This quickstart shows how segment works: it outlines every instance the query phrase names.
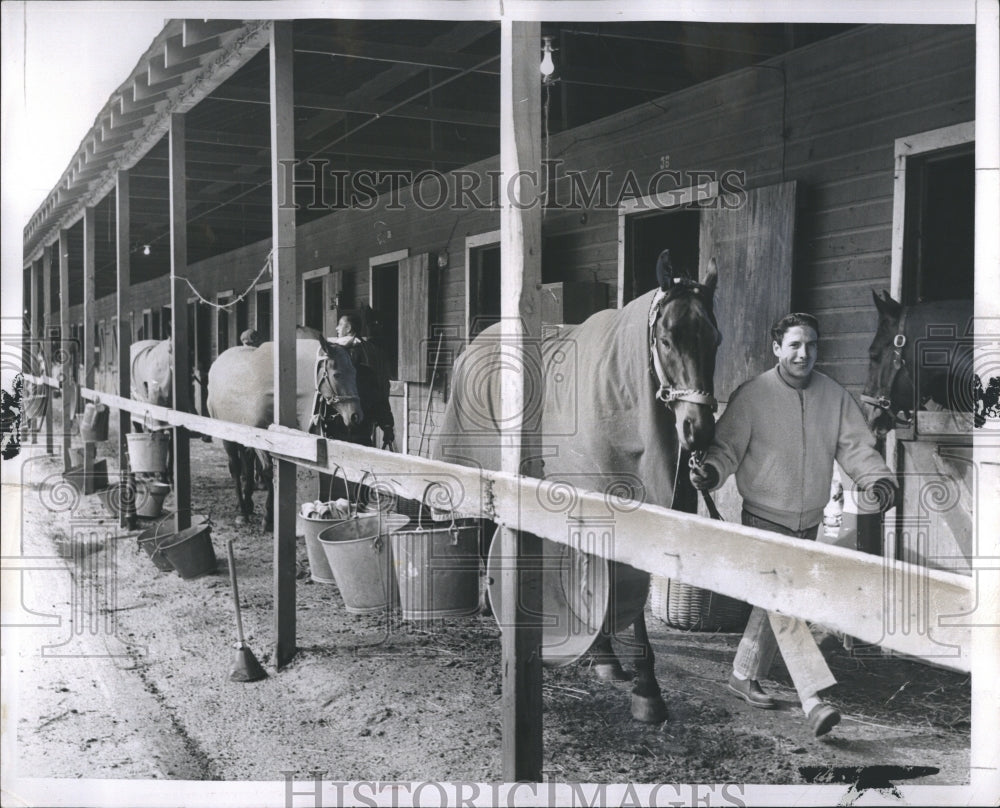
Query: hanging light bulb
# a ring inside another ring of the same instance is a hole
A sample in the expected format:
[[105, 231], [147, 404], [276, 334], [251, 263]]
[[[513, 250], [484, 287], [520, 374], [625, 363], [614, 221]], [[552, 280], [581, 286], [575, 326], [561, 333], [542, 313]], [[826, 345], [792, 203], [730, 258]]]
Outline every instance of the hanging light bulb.
[[145, 244], [142, 251], [144, 256], [149, 256], [151, 252], [151, 249], [149, 244]]
[[543, 82], [549, 82], [555, 70], [555, 67], [552, 55], [554, 51], [552, 44], [553, 36], [543, 36], [543, 47], [542, 45], [543, 57], [540, 66], [540, 71], [543, 77]]

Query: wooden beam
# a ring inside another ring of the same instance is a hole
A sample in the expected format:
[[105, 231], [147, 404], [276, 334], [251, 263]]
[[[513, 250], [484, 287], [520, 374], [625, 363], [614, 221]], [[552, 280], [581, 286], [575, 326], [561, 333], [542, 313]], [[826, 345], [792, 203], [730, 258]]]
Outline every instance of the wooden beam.
[[[588, 548], [601, 557], [815, 623], [953, 670], [968, 672], [972, 663], [970, 617], [976, 606], [975, 579], [821, 543], [805, 542], [753, 528], [631, 501], [609, 502], [606, 494], [573, 489], [573, 512], [543, 507], [542, 503], [565, 501], [565, 484], [497, 471], [474, 469], [412, 455], [397, 454], [273, 426], [265, 431], [82, 388], [82, 398], [131, 411], [140, 420], [146, 416], [226, 440], [232, 440], [282, 456], [312, 470], [332, 473], [340, 467], [352, 483], [372, 474], [394, 495], [418, 500], [431, 480], [447, 486], [458, 515], [483, 515], [499, 523], [512, 524], [528, 520], [536, 534], [562, 544], [590, 522], [606, 526], [610, 518], [615, 524], [615, 543]], [[24, 376], [36, 384], [58, 384], [57, 379]]]
[[[41, 349], [45, 359], [47, 373], [54, 375], [53, 362], [53, 344], [51, 332], [52, 318], [51, 304], [52, 296], [52, 252], [55, 247], [51, 244], [43, 251], [42, 268], [42, 321], [43, 327]], [[46, 399], [45, 432], [46, 454], [54, 454], [54, 434], [53, 425], [54, 417], [52, 388], [46, 385], [45, 392]]]
[[[171, 333], [173, 344], [172, 400], [174, 410], [188, 412], [192, 411], [190, 389], [192, 377], [187, 342], [187, 286], [184, 279], [187, 275], [187, 225], [185, 116], [181, 113], [171, 113], [169, 128], [170, 251], [171, 301]], [[175, 526], [178, 531], [188, 528], [191, 522], [190, 454], [189, 437], [183, 426], [173, 429], [173, 451], [175, 498]]]
[[[296, 230], [293, 200], [285, 199], [284, 165], [295, 159], [294, 132], [292, 20], [275, 20], [272, 27], [269, 52], [272, 215], [272, 334], [274, 342], [274, 420], [280, 426], [293, 427], [297, 425], [296, 402]], [[280, 668], [292, 660], [296, 649], [296, 615], [295, 611], [296, 557], [295, 521], [296, 505], [296, 465], [279, 459], [274, 465], [274, 593], [275, 665]]]
[[149, 86], [155, 86], [167, 80], [182, 76], [186, 73], [199, 69], [201, 65], [201, 59], [193, 58], [167, 66], [165, 53], [152, 56], [149, 60], [147, 70], [147, 81]]
[[394, 495], [418, 500], [429, 481], [439, 481], [450, 489], [457, 513], [464, 515], [484, 515], [503, 525], [529, 521], [535, 534], [562, 544], [570, 543], [570, 535], [591, 522], [605, 526], [613, 520], [615, 542], [595, 549], [598, 555], [665, 577], [730, 596], [761, 607], [804, 619], [898, 652], [966, 673], [971, 667], [972, 613], [976, 607], [975, 579], [816, 542], [804, 542], [765, 531], [654, 506], [625, 501], [618, 507], [603, 494], [573, 489], [574, 511], [546, 508], [540, 504], [565, 500], [559, 484], [501, 472], [466, 468], [413, 455], [400, 455], [336, 441], [327, 441], [327, 465], [312, 468], [331, 474], [339, 465], [352, 482], [373, 473]]
[[[212, 40], [232, 30], [243, 27], [243, 22], [239, 20], [227, 20], [223, 19], [207, 20], [185, 19], [183, 23], [182, 34], [182, 44], [186, 48]], [[213, 46], [217, 48], [220, 44], [216, 41]]]
[[[82, 385], [88, 388], [94, 387], [95, 373], [95, 344], [96, 304], [95, 223], [95, 209], [88, 205], [83, 212], [83, 291], [84, 353]], [[96, 446], [94, 442], [85, 441], [83, 446], [84, 450], [83, 477], [85, 484], [84, 493], [93, 493], [89, 488], [94, 476], [93, 470], [96, 457]]]
[[[130, 360], [132, 336], [129, 317], [131, 310], [131, 253], [130, 230], [131, 217], [130, 176], [128, 170], [116, 171], [115, 197], [116, 228], [115, 243], [116, 293], [116, 332], [118, 348], [118, 396], [129, 397], [131, 388], [131, 364]], [[132, 429], [128, 411], [118, 410], [118, 458], [121, 485], [130, 486], [135, 482], [128, 463], [127, 436]], [[136, 517], [132, 498], [125, 498], [125, 507], [120, 515], [120, 527], [134, 529]]]
[[183, 34], [179, 34], [166, 39], [164, 50], [164, 66], [168, 68], [196, 59], [219, 49], [219, 41], [213, 38], [194, 43], [185, 46]]
[[[536, 411], [530, 395], [543, 396], [540, 343], [541, 213], [538, 197], [541, 153], [540, 74], [537, 67], [541, 40], [539, 22], [512, 22], [505, 17], [501, 22], [501, 167], [505, 180], [501, 200], [501, 413], [506, 438], [501, 453], [502, 470], [512, 475], [540, 476], [539, 421], [525, 422], [523, 413]], [[501, 576], [502, 610], [501, 623], [507, 630], [502, 633], [503, 731], [503, 780], [540, 782], [542, 762], [541, 624], [542, 603], [541, 542], [519, 515], [513, 522], [501, 523], [501, 556], [505, 561]]]
[[73, 415], [72, 406], [74, 402], [69, 394], [77, 369], [77, 353], [74, 345], [70, 339], [69, 308], [69, 232], [60, 228], [58, 241], [59, 291], [59, 314], [60, 332], [63, 360], [62, 375], [64, 382], [62, 386], [62, 445], [64, 470], [67, 471], [71, 468], [70, 447], [72, 439], [70, 426]]
[[[267, 429], [255, 428], [135, 400], [88, 388], [81, 388], [81, 395], [85, 400], [99, 401], [114, 409], [131, 414], [131, 420], [142, 421], [148, 419], [165, 423], [173, 427], [182, 427], [191, 432], [199, 432], [223, 440], [232, 441], [286, 458], [294, 462], [325, 469], [327, 462], [327, 441], [317, 436], [295, 429], [273, 425]], [[39, 383], [45, 383], [45, 377], [40, 377]]]

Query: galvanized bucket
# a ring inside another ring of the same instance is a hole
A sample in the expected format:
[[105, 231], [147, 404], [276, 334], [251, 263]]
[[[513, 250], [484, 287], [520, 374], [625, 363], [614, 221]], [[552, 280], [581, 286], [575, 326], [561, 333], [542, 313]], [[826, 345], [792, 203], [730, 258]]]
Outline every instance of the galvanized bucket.
[[410, 620], [422, 620], [473, 615], [479, 611], [479, 539], [481, 527], [481, 519], [455, 519], [453, 510], [450, 520], [432, 522], [426, 508], [427, 486], [419, 517], [414, 528], [397, 530], [390, 535], [395, 573], [400, 595], [402, 618]]
[[360, 514], [324, 529], [318, 534], [318, 540], [325, 554], [329, 566], [348, 612], [354, 614], [364, 614], [396, 608], [400, 599], [391, 559], [389, 541], [390, 534], [408, 524], [410, 520], [404, 515], [379, 512]]
[[166, 431], [156, 432], [128, 433], [127, 437], [130, 468], [135, 473], [162, 473], [166, 471], [169, 452], [170, 433]]
[[165, 483], [139, 479], [136, 483], [137, 492], [136, 497], [136, 515], [145, 518], [156, 518], [161, 515], [163, 503], [170, 492], [170, 486]]

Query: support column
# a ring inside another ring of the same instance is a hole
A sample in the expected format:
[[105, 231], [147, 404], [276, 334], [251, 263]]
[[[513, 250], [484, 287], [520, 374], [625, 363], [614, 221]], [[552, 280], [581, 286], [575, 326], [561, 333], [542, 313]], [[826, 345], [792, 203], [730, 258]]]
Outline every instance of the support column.
[[[501, 167], [503, 175], [501, 194], [501, 332], [502, 336], [501, 407], [505, 438], [501, 459], [502, 471], [540, 477], [540, 409], [530, 400], [532, 394], [543, 396], [540, 336], [541, 211], [539, 205], [541, 138], [540, 23], [515, 21], [501, 19]], [[504, 633], [502, 637], [503, 729], [503, 778], [507, 781], [541, 781], [542, 757], [541, 629], [538, 616], [542, 613], [541, 540], [512, 523], [501, 530], [503, 567], [501, 582]], [[527, 421], [525, 413], [537, 414]]]
[[[118, 395], [124, 398], [130, 398], [131, 382], [131, 344], [132, 338], [130, 324], [131, 298], [130, 177], [128, 170], [119, 170], [116, 174], [115, 203], [116, 233], [116, 321], [118, 352]], [[128, 464], [127, 445], [127, 436], [131, 431], [131, 414], [126, 411], [119, 411], [118, 422], [119, 443], [118, 448], [120, 483], [133, 488], [135, 481]], [[127, 505], [120, 516], [120, 527], [133, 529], [136, 523], [133, 503], [130, 498], [122, 498]]]
[[[294, 134], [292, 24], [291, 20], [277, 20], [272, 23], [270, 46], [271, 179], [272, 189], [272, 295], [274, 358], [274, 419], [278, 425], [297, 427], [296, 402], [296, 241], [294, 199], [284, 199], [284, 189], [292, 184], [284, 181], [285, 170], [291, 171], [294, 159]], [[278, 668], [288, 663], [295, 654], [296, 636], [295, 575], [296, 571], [295, 524], [296, 498], [296, 466], [289, 461], [274, 460], [274, 595], [275, 661]]]
[[[187, 307], [185, 297], [186, 282], [181, 279], [187, 276], [187, 230], [185, 116], [179, 112], [170, 115], [169, 146], [171, 260], [171, 338], [173, 342], [173, 376], [172, 402], [175, 409], [186, 412], [192, 412], [190, 390], [191, 369], [187, 343]], [[191, 526], [190, 451], [189, 433], [185, 427], [174, 427], [173, 432], [173, 464], [174, 492], [176, 505], [175, 525], [177, 532]]]
[[[83, 226], [83, 264], [84, 354], [84, 388], [95, 389], [95, 336], [96, 306], [95, 209], [87, 206], [84, 211]], [[94, 442], [84, 442], [84, 494], [94, 493], [96, 446]]]
[[[55, 246], [49, 245], [43, 249], [42, 271], [43, 275], [42, 290], [42, 341], [40, 346], [44, 359], [44, 373], [48, 376], [54, 376], [53, 360], [52, 321], [51, 303], [52, 293], [52, 252]], [[53, 407], [54, 402], [52, 389], [47, 383], [44, 387], [46, 404], [45, 409], [45, 441], [47, 454], [54, 454]]]
[[68, 471], [71, 467], [70, 451], [71, 443], [71, 432], [70, 425], [74, 414], [75, 396], [70, 396], [70, 391], [76, 389], [75, 376], [77, 364], [77, 353], [75, 345], [70, 338], [69, 309], [69, 254], [68, 231], [62, 228], [59, 233], [58, 245], [59, 287], [59, 313], [61, 344], [62, 372], [62, 446], [64, 470]]
[[[29, 358], [25, 371], [34, 375], [41, 371], [38, 360], [41, 343], [42, 325], [40, 313], [41, 297], [41, 265], [40, 261], [35, 261], [30, 266], [29, 338], [27, 343]], [[37, 445], [39, 425], [35, 423], [35, 419], [31, 418], [27, 425], [27, 430], [30, 434], [32, 443]], [[38, 387], [33, 385], [31, 389], [36, 396]], [[27, 395], [28, 389], [26, 387], [23, 394]]]

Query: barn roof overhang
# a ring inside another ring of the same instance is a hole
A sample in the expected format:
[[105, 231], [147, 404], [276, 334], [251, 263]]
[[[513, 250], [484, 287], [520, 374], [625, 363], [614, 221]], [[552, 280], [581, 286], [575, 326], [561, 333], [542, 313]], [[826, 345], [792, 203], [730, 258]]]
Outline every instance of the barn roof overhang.
[[[171, 20], [98, 115], [61, 178], [24, 229], [24, 265], [36, 261], [62, 230], [71, 228], [71, 246], [81, 241], [75, 225], [89, 206], [96, 208], [98, 297], [113, 290], [113, 279], [100, 277], [114, 268], [113, 191], [118, 170], [130, 169], [131, 240], [137, 245], [154, 244], [154, 257], [132, 262], [133, 284], [168, 272], [169, 239], [167, 134], [172, 113], [187, 113], [185, 130], [189, 262], [229, 251], [270, 236], [271, 196], [268, 61], [269, 21]], [[293, 29], [296, 178], [305, 181], [314, 170], [338, 172], [449, 171], [499, 154], [499, 22], [489, 21], [295, 19]], [[557, 46], [557, 80], [552, 84], [547, 132], [554, 134], [627, 109], [835, 34], [851, 26], [762, 25], [668, 22], [576, 22], [543, 22], [542, 31]], [[299, 224], [351, 203], [336, 199], [311, 207], [308, 188], [296, 188]], [[70, 273], [70, 301], [79, 296], [79, 272]]]

